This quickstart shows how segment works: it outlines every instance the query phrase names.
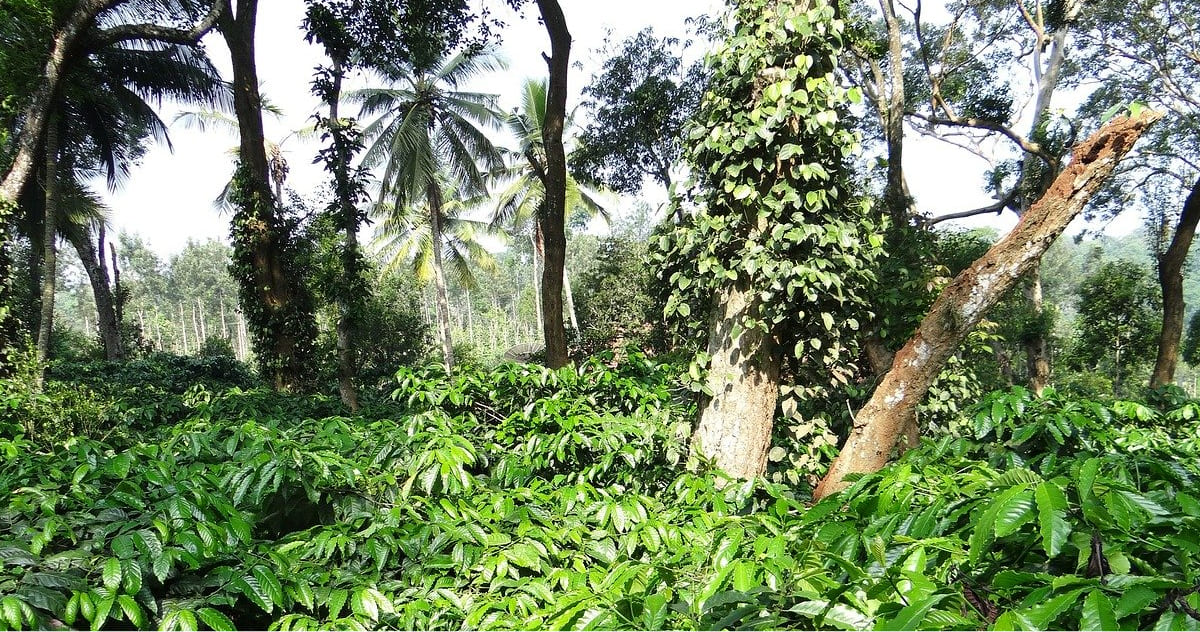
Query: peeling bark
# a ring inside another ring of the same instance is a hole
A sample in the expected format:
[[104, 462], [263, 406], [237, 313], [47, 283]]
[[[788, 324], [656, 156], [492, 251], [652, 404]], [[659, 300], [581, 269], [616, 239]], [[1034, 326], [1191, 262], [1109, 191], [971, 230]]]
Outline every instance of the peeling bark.
[[1167, 250], [1159, 259], [1158, 271], [1163, 303], [1163, 320], [1158, 343], [1158, 353], [1150, 384], [1150, 388], [1158, 388], [1173, 382], [1179, 358], [1180, 346], [1184, 324], [1183, 270], [1200, 218], [1200, 179], [1197, 179], [1186, 200], [1172, 240]]
[[1140, 136], [1161, 114], [1146, 110], [1135, 117], [1114, 119], [1075, 149], [1071, 164], [1059, 174], [1045, 194], [1026, 212], [1013, 230], [959, 275], [942, 292], [905, 346], [896, 354], [891, 367], [865, 406], [859, 411], [850, 434], [825, 478], [813, 493], [816, 500], [845, 488], [847, 474], [876, 471], [886, 464], [903, 429], [913, 420], [917, 407], [949, 357], [1004, 293], [1038, 262], [1048, 248], [1097, 191]]

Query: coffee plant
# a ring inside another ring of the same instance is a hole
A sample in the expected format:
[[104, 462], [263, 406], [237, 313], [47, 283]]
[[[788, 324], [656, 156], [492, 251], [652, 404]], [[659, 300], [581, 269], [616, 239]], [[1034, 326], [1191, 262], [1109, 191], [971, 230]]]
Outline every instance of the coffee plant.
[[[927, 440], [887, 469], [857, 479], [846, 492], [811, 505], [807, 485], [726, 480], [719, 472], [687, 472], [683, 462], [695, 407], [671, 368], [635, 354], [614, 370], [602, 358], [560, 370], [514, 364], [448, 375], [439, 367], [400, 370], [391, 401], [368, 405], [358, 417], [343, 417], [332, 398], [282, 396], [264, 389], [197, 385], [177, 397], [178, 408], [121, 433], [80, 435], [56, 442], [32, 440], [14, 423], [0, 428], [0, 487], [8, 492], [0, 511], [0, 625], [8, 628], [187, 629], [1193, 629], [1200, 624], [1200, 524], [1198, 403], [1178, 398], [1105, 404], [1015, 390], [988, 395], [967, 417], [961, 432]], [[127, 407], [109, 407], [110, 424], [129, 423]]]

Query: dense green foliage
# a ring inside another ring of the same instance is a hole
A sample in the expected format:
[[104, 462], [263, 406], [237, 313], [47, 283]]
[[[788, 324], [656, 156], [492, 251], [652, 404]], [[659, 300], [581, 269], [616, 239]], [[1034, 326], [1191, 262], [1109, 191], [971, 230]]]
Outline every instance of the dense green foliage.
[[[925, 443], [882, 472], [861, 478], [847, 492], [809, 507], [806, 488], [763, 483], [721, 484], [719, 475], [681, 471], [690, 413], [668, 368], [635, 355], [614, 371], [597, 362], [558, 371], [516, 364], [447, 377], [439, 368], [400, 371], [393, 399], [352, 418], [336, 416], [336, 401], [203, 386], [188, 389], [177, 415], [162, 413], [153, 429], [47, 444], [32, 442], [9, 424], [1, 441], [0, 486], [13, 491], [0, 511], [0, 618], [11, 628], [48, 627], [56, 620], [78, 627], [246, 628], [705, 629], [819, 628], [824, 629], [1043, 629], [1190, 628], [1196, 626], [1200, 501], [1197, 497], [1200, 404], [1167, 392], [1159, 409], [1127, 401], [1106, 405], [1049, 395], [1039, 400], [1020, 388], [987, 397], [960, 431]], [[105, 377], [85, 370], [71, 374], [95, 384]]]

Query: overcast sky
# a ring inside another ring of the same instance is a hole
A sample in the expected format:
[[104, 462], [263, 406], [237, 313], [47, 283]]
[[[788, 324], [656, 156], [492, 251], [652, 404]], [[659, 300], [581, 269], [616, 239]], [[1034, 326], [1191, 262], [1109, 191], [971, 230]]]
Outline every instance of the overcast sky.
[[[173, 153], [161, 145], [151, 148], [123, 189], [109, 196], [113, 223], [121, 230], [138, 233], [163, 257], [179, 251], [189, 239], [227, 238], [229, 218], [216, 211], [211, 203], [233, 170], [230, 150], [237, 141], [232, 135], [214, 131], [203, 133], [172, 127]], [[269, 0], [262, 2], [258, 36], [259, 72], [265, 94], [286, 112], [283, 120], [265, 119], [267, 136], [277, 142], [306, 124], [318, 105], [309, 92], [312, 69], [323, 61], [317, 48], [305, 43], [300, 28], [304, 5], [302, 0]], [[609, 33], [616, 42], [650, 25], [660, 35], [686, 36], [685, 17], [714, 12], [723, 3], [713, 0], [562, 0], [564, 11], [573, 37], [569, 108], [579, 104], [580, 90], [602, 61], [596, 53]], [[919, 209], [939, 214], [977, 207], [992, 202], [982, 191], [982, 173], [988, 164], [978, 157], [933, 140], [919, 140], [910, 133], [905, 155], [906, 173]], [[475, 83], [470, 88], [499, 94], [503, 110], [516, 107], [521, 84], [526, 78], [543, 77], [547, 70], [541, 55], [549, 49], [548, 39], [532, 5], [519, 17], [506, 8], [492, 9], [506, 22], [500, 52], [508, 64], [508, 70]], [[291, 169], [288, 185], [304, 195], [317, 190], [327, 179], [321, 168], [311, 163], [317, 147], [291, 138], [283, 144]], [[215, 63], [228, 75], [228, 52], [219, 37], [210, 36], [204, 41]], [[999, 219], [990, 215], [980, 221], [1006, 229], [1013, 224], [1010, 215]], [[646, 196], [653, 205], [664, 197], [662, 191], [647, 191]], [[166, 103], [163, 116], [169, 123], [176, 109]]]

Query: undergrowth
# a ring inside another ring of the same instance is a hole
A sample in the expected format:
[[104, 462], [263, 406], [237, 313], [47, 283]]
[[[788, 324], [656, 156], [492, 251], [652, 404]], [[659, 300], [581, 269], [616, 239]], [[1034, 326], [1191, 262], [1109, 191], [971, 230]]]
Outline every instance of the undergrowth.
[[336, 404], [238, 388], [192, 387], [178, 408], [121, 442], [80, 436], [51, 444], [29, 440], [14, 426], [0, 440], [0, 487], [9, 492], [0, 514], [0, 622], [10, 628], [413, 629], [1189, 629], [1199, 626], [1200, 501], [1196, 492], [1200, 450], [1195, 402], [1174, 402], [1165, 410], [1126, 401], [1108, 405], [1016, 390], [990, 395], [974, 412], [971, 436], [930, 439], [884, 470], [858, 479], [847, 492], [810, 506], [808, 488], [734, 481], [683, 467], [693, 407], [673, 389], [667, 370], [637, 355], [614, 370], [597, 361], [558, 372], [521, 364], [448, 376], [436, 368], [399, 372], [393, 402], [356, 418], [336, 416]]

